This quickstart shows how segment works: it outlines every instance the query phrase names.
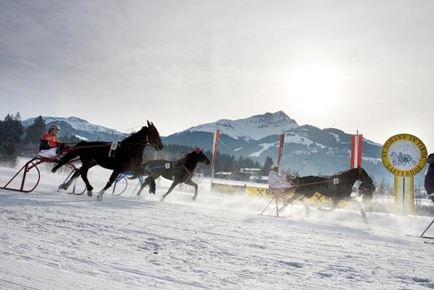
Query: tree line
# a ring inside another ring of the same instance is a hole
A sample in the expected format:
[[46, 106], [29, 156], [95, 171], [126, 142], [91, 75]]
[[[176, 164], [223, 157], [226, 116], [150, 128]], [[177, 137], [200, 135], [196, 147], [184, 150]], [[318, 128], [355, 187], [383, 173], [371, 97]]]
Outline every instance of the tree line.
[[[46, 124], [41, 115], [35, 118], [32, 124], [25, 128], [22, 123], [20, 113], [14, 114], [7, 114], [4, 120], [0, 120], [0, 162], [6, 163], [13, 166], [18, 156], [31, 156], [37, 153], [39, 149], [40, 139], [43, 133], [46, 132], [47, 128]], [[80, 140], [74, 136], [66, 136], [62, 138], [62, 142], [73, 143], [77, 142]]]
[[[215, 172], [222, 172], [229, 173], [231, 179], [237, 179], [241, 180], [246, 179], [250, 176], [242, 173], [240, 169], [253, 169], [251, 168], [259, 169], [258, 175], [267, 175], [273, 163], [273, 159], [271, 157], [267, 157], [265, 161], [262, 165], [257, 161], [247, 158], [241, 156], [237, 158], [233, 155], [217, 153], [217, 160], [215, 166]], [[188, 153], [192, 152], [193, 148], [189, 146], [172, 144], [167, 144], [162, 150], [157, 152], [146, 146], [144, 160], [164, 159], [173, 161], [183, 157]], [[211, 166], [206, 166], [203, 164], [199, 163], [195, 172], [207, 175], [211, 175]], [[212, 152], [209, 150], [204, 150], [205, 155], [212, 161]]]

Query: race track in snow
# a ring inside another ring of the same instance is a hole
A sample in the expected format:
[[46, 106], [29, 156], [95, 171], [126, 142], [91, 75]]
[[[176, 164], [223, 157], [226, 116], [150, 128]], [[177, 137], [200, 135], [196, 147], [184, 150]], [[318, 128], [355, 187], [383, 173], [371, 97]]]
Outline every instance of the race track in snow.
[[[434, 245], [407, 234], [418, 235], [433, 218], [415, 216], [405, 217], [384, 213], [367, 213], [369, 225], [365, 224], [357, 211], [339, 209], [333, 212], [322, 212], [313, 208], [310, 216], [306, 217], [302, 206], [289, 207], [282, 218], [258, 215], [269, 200], [210, 192], [208, 180], [201, 180], [199, 197], [195, 203], [191, 199], [192, 193], [177, 189], [162, 203], [158, 199], [167, 187], [167, 183], [159, 184], [156, 197], [144, 191], [139, 199], [127, 191], [121, 196], [114, 196], [107, 192], [102, 203], [84, 196], [76, 196], [55, 190], [63, 177], [43, 170], [40, 186], [32, 194], [0, 190], [0, 289], [434, 289]], [[101, 188], [110, 172], [98, 170], [89, 178], [96, 188]], [[1, 185], [13, 174], [13, 169], [0, 168]]]

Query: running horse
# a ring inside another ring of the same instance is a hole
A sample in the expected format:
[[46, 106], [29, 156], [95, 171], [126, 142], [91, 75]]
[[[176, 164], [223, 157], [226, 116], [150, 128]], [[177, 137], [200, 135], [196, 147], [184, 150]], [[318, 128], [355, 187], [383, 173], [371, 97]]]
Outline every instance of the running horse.
[[174, 180], [167, 192], [160, 198], [163, 202], [165, 198], [178, 184], [183, 183], [193, 186], [195, 190], [193, 200], [196, 200], [198, 193], [198, 185], [192, 181], [193, 173], [198, 163], [210, 164], [210, 161], [200, 148], [196, 147], [193, 151], [189, 153], [184, 157], [176, 161], [162, 160], [155, 160], [146, 162], [142, 166], [145, 172], [149, 175], [142, 184], [136, 195], [140, 195], [141, 191], [149, 184], [150, 188], [149, 193], [155, 193], [156, 188], [155, 181], [158, 177], [162, 176], [167, 179]]
[[143, 153], [145, 146], [149, 144], [156, 150], [161, 150], [163, 147], [159, 133], [153, 123], [148, 121], [146, 126], [142, 127], [138, 132], [132, 134], [121, 141], [117, 144], [108, 142], [91, 142], [81, 141], [71, 148], [69, 152], [64, 155], [53, 168], [51, 172], [55, 172], [73, 158], [79, 157], [82, 163], [82, 167], [74, 175], [62, 188], [66, 189], [72, 181], [80, 175], [86, 185], [87, 192], [88, 196], [92, 196], [93, 187], [91, 186], [87, 177], [87, 173], [90, 168], [96, 165], [100, 165], [104, 168], [113, 170], [113, 171], [107, 183], [97, 196], [97, 200], [102, 200], [104, 193], [112, 184], [120, 173], [127, 172], [131, 172], [136, 175], [143, 175], [144, 171], [141, 165], [143, 161]]
[[364, 201], [371, 200], [375, 189], [375, 187], [371, 178], [363, 168], [353, 168], [328, 177], [312, 176], [297, 177], [293, 179], [294, 189], [294, 196], [292, 200], [302, 197], [311, 198], [315, 193], [319, 193], [332, 200], [334, 206], [336, 206], [339, 201], [350, 199], [353, 187], [353, 186], [357, 180], [361, 182], [359, 186], [359, 195], [361, 195]]
[[[358, 202], [351, 198], [352, 189], [357, 180], [361, 182], [359, 185], [359, 195], [361, 195], [364, 202], [372, 199], [373, 193], [375, 191], [375, 187], [371, 178], [363, 168], [355, 168], [338, 173], [334, 175], [325, 177], [319, 176], [311, 176], [297, 177], [293, 179], [294, 186], [285, 201], [281, 209], [283, 209], [296, 200], [311, 197], [318, 193], [324, 196], [332, 201], [332, 209], [334, 209], [340, 201], [347, 200], [352, 200], [356, 202], [361, 211], [362, 215], [366, 222], [366, 215]], [[305, 204], [307, 211], [310, 212], [306, 204]]]

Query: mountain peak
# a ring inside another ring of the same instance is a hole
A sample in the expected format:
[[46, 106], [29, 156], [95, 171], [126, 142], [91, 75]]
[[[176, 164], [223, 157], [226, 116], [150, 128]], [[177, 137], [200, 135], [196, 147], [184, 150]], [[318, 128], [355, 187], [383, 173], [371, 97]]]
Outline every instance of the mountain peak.
[[252, 139], [257, 140], [270, 135], [276, 135], [281, 133], [298, 127], [299, 126], [296, 121], [290, 118], [282, 111], [278, 111], [273, 113], [269, 112], [264, 114], [256, 115], [247, 118], [234, 120], [222, 119], [215, 122], [204, 124], [189, 128], [185, 131], [195, 132], [193, 131], [202, 132], [214, 132], [217, 128], [221, 130], [221, 133], [232, 137], [236, 139]]
[[[101, 132], [120, 133], [115, 130], [105, 127], [93, 124], [85, 120], [78, 117], [72, 116], [65, 118], [67, 117], [58, 117], [46, 116], [42, 116], [46, 124], [55, 123], [59, 123], [64, 122], [68, 124], [73, 128], [79, 130], [91, 132]], [[35, 118], [30, 118], [23, 121], [23, 126], [27, 126], [31, 124]]]

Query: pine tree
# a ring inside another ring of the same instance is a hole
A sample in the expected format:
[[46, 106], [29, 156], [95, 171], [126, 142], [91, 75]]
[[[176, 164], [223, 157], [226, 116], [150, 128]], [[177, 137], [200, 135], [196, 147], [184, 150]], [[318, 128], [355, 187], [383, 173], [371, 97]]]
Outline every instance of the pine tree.
[[261, 174], [263, 175], [267, 175], [270, 170], [272, 165], [273, 165], [273, 159], [271, 157], [267, 156], [264, 163], [263, 167], [261, 169]]
[[17, 149], [20, 145], [22, 137], [23, 131], [23, 127], [21, 122], [19, 113], [15, 113], [17, 114], [14, 116], [7, 114], [4, 121], [0, 122], [0, 151], [1, 159], [5, 160], [10, 162], [15, 160], [17, 155]]
[[46, 126], [46, 124], [42, 116], [37, 116], [39, 117], [35, 118], [32, 124], [26, 128], [24, 142], [29, 145], [33, 145], [39, 144], [40, 139], [45, 130]]

